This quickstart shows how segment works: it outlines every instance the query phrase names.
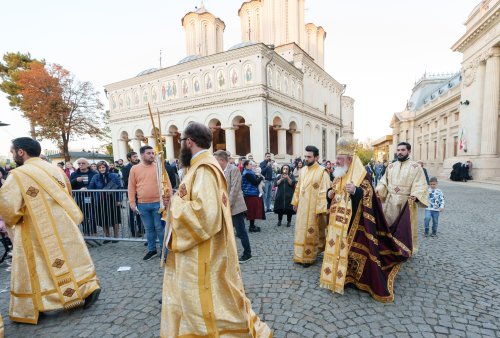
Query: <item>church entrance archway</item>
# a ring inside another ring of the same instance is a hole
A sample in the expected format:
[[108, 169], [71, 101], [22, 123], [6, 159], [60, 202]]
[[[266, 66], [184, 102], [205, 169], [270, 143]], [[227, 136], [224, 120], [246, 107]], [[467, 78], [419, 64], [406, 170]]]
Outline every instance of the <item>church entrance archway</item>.
[[233, 126], [235, 129], [235, 148], [236, 154], [243, 156], [251, 152], [250, 141], [250, 130], [249, 126], [247, 126], [244, 117], [238, 116], [233, 119]]
[[221, 122], [217, 119], [212, 119], [209, 123], [209, 128], [211, 129], [213, 138], [212, 145], [213, 150], [214, 152], [218, 150], [227, 150], [226, 147], [226, 139], [225, 132], [222, 128], [221, 126]]
[[289, 155], [293, 155], [294, 149], [294, 139], [293, 135], [297, 130], [297, 125], [293, 120], [291, 123], [290, 121], [289, 127], [286, 134], [286, 153]]
[[280, 117], [274, 117], [273, 121], [271, 126], [269, 126], [269, 136], [270, 148], [270, 152], [275, 155], [278, 154], [279, 147], [278, 146], [278, 131], [282, 126], [282, 121]]

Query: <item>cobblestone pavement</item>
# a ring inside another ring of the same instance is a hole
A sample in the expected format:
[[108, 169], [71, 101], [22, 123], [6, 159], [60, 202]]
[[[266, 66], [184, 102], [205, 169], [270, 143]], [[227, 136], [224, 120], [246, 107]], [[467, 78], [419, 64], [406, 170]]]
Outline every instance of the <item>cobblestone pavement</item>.
[[[255, 259], [243, 265], [242, 270], [247, 294], [252, 301], [254, 310], [273, 328], [275, 337], [441, 337], [452, 336], [461, 337], [500, 336], [500, 243], [499, 236], [500, 212], [500, 192], [456, 184], [442, 183], [441, 187], [447, 197], [447, 208], [440, 218], [439, 238], [423, 238], [420, 228], [420, 253], [403, 266], [395, 282], [395, 301], [391, 304], [382, 304], [373, 300], [368, 294], [352, 288], [346, 289], [345, 295], [334, 295], [318, 286], [320, 260], [313, 267], [305, 268], [292, 263], [293, 228], [277, 227], [274, 214], [262, 225], [263, 233], [250, 235]], [[141, 243], [118, 243], [90, 249], [103, 287], [99, 301], [89, 309], [56, 314], [41, 318], [37, 326], [13, 323], [7, 318], [8, 292], [0, 292], [0, 310], [6, 323], [6, 337], [157, 337], [159, 333], [161, 285], [162, 275], [156, 259], [148, 262], [141, 261], [146, 250]], [[0, 270], [0, 290], [8, 288], [9, 277], [4, 264]], [[131, 266], [131, 271], [117, 272], [119, 266]]]

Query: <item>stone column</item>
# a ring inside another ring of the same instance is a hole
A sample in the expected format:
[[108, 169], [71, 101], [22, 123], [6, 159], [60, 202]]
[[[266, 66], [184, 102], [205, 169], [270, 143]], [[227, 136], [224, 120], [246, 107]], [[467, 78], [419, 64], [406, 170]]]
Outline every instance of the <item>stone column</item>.
[[156, 140], [154, 136], [154, 135], [150, 136], [148, 138], [148, 145], [152, 147], [154, 149], [156, 146]]
[[132, 146], [133, 150], [134, 151], [138, 154], [140, 154], [141, 143], [141, 139], [137, 138], [135, 138], [134, 140], [133, 138], [133, 142]]
[[232, 157], [233, 156], [236, 154], [236, 149], [235, 130], [237, 128], [231, 127], [226, 127], [228, 128], [224, 128], [225, 132], [226, 144], [226, 150], [230, 152]]
[[500, 48], [493, 48], [490, 52], [489, 57], [486, 62], [485, 80], [483, 106], [482, 132], [481, 139], [481, 155], [494, 156], [497, 154], [498, 121], [499, 109], [500, 77]]
[[293, 145], [293, 157], [295, 158], [301, 156], [302, 144], [301, 134], [300, 131], [294, 131], [292, 135]]
[[126, 159], [126, 155], [128, 152], [128, 148], [127, 144], [128, 140], [123, 139], [119, 139], [119, 158]]
[[287, 150], [286, 143], [286, 133], [287, 129], [281, 128], [279, 128], [278, 130], [277, 128], [278, 146], [278, 153], [279, 155], [284, 157], [286, 154], [286, 148]]
[[174, 141], [173, 137], [175, 137], [171, 134], [166, 134], [165, 137], [166, 155], [166, 159], [171, 160], [175, 158], [174, 147]]

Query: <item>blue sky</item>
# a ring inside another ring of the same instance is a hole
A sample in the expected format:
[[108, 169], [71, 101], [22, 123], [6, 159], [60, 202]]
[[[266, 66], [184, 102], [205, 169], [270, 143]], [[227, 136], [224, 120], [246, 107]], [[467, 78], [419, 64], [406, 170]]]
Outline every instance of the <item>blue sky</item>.
[[[450, 47], [465, 33], [464, 22], [479, 0], [377, 0], [333, 0], [306, 0], [306, 22], [313, 22], [324, 27], [327, 33], [325, 44], [325, 69], [340, 82], [347, 84], [347, 94], [355, 99], [355, 137], [361, 140], [378, 138], [390, 132], [389, 124], [392, 114], [403, 109], [415, 81], [425, 73], [457, 72], [463, 55], [451, 51]], [[63, 65], [80, 79], [91, 81], [102, 93], [102, 101], [107, 105], [103, 91], [103, 85], [134, 76], [144, 69], [159, 66], [159, 50], [163, 52], [163, 66], [173, 65], [185, 56], [185, 40], [180, 18], [198, 4], [199, 0], [146, 0], [142, 1], [122, 0], [82, 0], [78, 1], [44, 0], [4, 1], [0, 13], [0, 54], [19, 51], [30, 52], [32, 56]], [[237, 12], [243, 0], [205, 0], [206, 8], [225, 22], [224, 45], [225, 49], [241, 41], [240, 23]], [[11, 110], [4, 95], [0, 92], [0, 120], [12, 125], [0, 128], [0, 155], [7, 155], [11, 138], [28, 135], [28, 123]], [[74, 148], [81, 148], [82, 141], [73, 143]], [[48, 142], [44, 142], [43, 148], [54, 147]], [[88, 146], [98, 142], [85, 141]]]

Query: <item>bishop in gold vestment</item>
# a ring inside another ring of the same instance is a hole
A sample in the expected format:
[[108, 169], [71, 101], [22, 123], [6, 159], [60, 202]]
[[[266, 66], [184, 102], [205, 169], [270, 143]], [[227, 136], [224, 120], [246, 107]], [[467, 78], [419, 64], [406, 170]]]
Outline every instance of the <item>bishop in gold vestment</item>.
[[[418, 206], [423, 207], [427, 207], [428, 203], [428, 188], [426, 179], [422, 168], [418, 163], [411, 160], [406, 156], [399, 156], [401, 145], [398, 145], [398, 161], [389, 164], [384, 175], [380, 180], [376, 188], [376, 192], [381, 199], [385, 216], [389, 227], [393, 224], [400, 214], [403, 208], [408, 201], [410, 206], [413, 247], [415, 253], [418, 249], [418, 215], [417, 211]], [[414, 196], [414, 200], [410, 200]]]
[[84, 305], [84, 301], [90, 294], [97, 295], [100, 289], [94, 266], [86, 245], [77, 225], [82, 221], [82, 214], [71, 195], [71, 187], [66, 175], [63, 171], [37, 157], [33, 157], [24, 160], [23, 165], [11, 171], [5, 183], [0, 190], [0, 213], [8, 227], [12, 228], [14, 235], [11, 277], [11, 293], [9, 315], [12, 321], [37, 324], [39, 313], [54, 310], [75, 308]]
[[[173, 196], [171, 204], [172, 236], [168, 246], [169, 251], [164, 274], [160, 337], [272, 337], [272, 332], [266, 324], [260, 321], [256, 314], [252, 311], [250, 302], [245, 295], [238, 259], [226, 182], [224, 174], [215, 158], [206, 150], [211, 144], [211, 131], [205, 126], [198, 123], [190, 123], [183, 133], [181, 162], [185, 165], [185, 174], [179, 187], [178, 193]], [[196, 135], [201, 131], [210, 141], [197, 140]], [[199, 150], [193, 154], [184, 155], [191, 149]], [[197, 141], [204, 148], [198, 148]]]
[[326, 244], [320, 278], [320, 286], [331, 290], [337, 293], [343, 294], [345, 285], [351, 283], [360, 289], [369, 292], [372, 297], [381, 302], [389, 302], [394, 300], [394, 280], [402, 262], [408, 259], [411, 254], [411, 234], [409, 212], [405, 213], [390, 229], [385, 220], [380, 202], [375, 195], [370, 176], [358, 157], [353, 154], [358, 142], [341, 137], [338, 141], [336, 167], [334, 173], [335, 178], [329, 196], [332, 200], [331, 205]]
[[[295, 237], [294, 240], [294, 254], [293, 261], [302, 264], [314, 264], [318, 253], [324, 250], [326, 231], [326, 220], [327, 204], [326, 193], [329, 187], [330, 183], [329, 175], [325, 168], [316, 163], [317, 156], [312, 164], [304, 166], [300, 171], [298, 181], [291, 204], [296, 207]], [[306, 148], [306, 162], [308, 152], [311, 156], [311, 151], [307, 150], [310, 146]]]

